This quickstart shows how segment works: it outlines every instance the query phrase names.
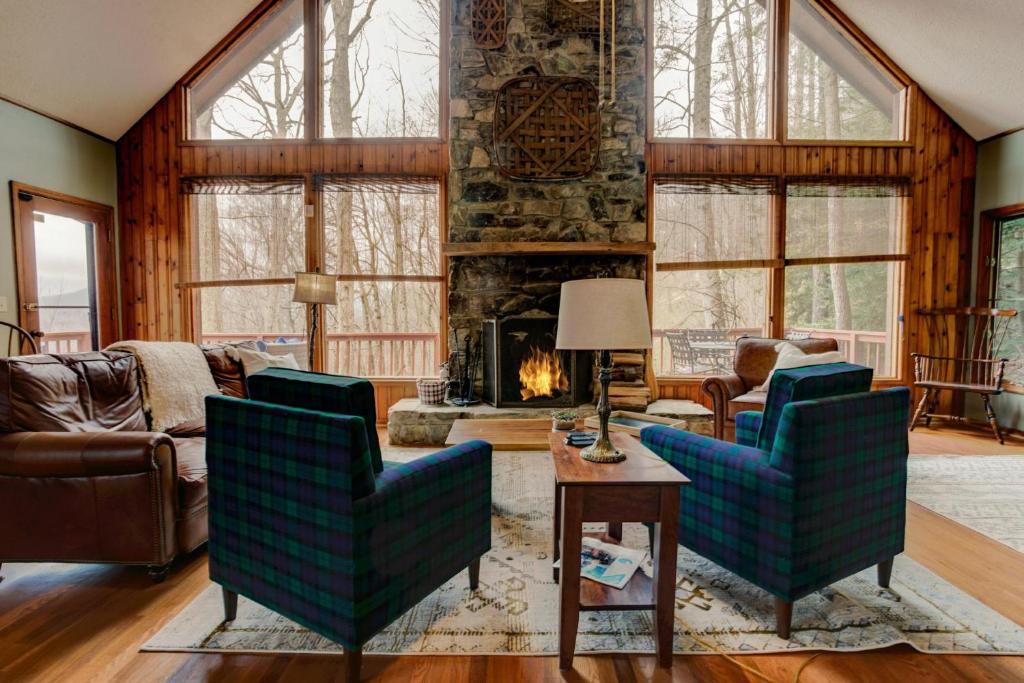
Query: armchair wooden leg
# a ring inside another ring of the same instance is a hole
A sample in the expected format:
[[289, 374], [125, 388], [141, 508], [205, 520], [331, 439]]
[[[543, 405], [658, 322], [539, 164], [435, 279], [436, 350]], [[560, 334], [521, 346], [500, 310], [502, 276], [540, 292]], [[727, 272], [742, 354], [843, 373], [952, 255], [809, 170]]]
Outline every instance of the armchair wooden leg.
[[879, 586], [885, 588], [889, 588], [893, 565], [894, 558], [890, 558], [887, 560], [882, 562], [877, 565], [877, 581]]
[[470, 590], [477, 590], [479, 581], [480, 563], [480, 558], [477, 558], [471, 562], [468, 567], [469, 577], [469, 584]]
[[778, 637], [788, 640], [791, 633], [792, 611], [793, 603], [781, 599], [776, 597], [775, 599], [776, 629]]
[[1005, 443], [1003, 435], [1002, 435], [996, 414], [991, 404], [991, 397], [987, 394], [983, 394], [982, 397], [988, 421], [996, 438], [1001, 445]]
[[346, 679], [347, 683], [355, 683], [360, 680], [361, 668], [362, 648], [351, 649], [347, 647], [343, 647], [346, 673]]
[[922, 416], [926, 414], [926, 409], [931, 395], [932, 389], [930, 388], [926, 388], [923, 396], [915, 412], [908, 431], [913, 431], [915, 427], [916, 427]]
[[222, 594], [223, 600], [225, 621], [232, 621], [236, 618], [237, 610], [238, 594], [234, 592], [222, 587]]

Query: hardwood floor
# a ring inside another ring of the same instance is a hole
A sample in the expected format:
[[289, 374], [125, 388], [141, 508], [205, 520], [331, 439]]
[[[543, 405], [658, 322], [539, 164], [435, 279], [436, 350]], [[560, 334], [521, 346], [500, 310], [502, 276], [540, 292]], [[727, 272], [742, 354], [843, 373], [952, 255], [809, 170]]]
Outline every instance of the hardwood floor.
[[[209, 584], [205, 552], [178, 561], [165, 584], [152, 585], [143, 569], [95, 565], [3, 565], [0, 575], [0, 682], [30, 681], [298, 681], [309, 683], [343, 680], [343, 668], [337, 657], [310, 655], [235, 655], [138, 652], [140, 645]], [[473, 682], [508, 681], [765, 681], [720, 656], [676, 656], [671, 672], [655, 668], [653, 656], [576, 656], [572, 673], [560, 674], [557, 657], [366, 656], [363, 662], [363, 680]], [[736, 659], [773, 681], [789, 682], [810, 657], [799, 681], [1024, 681], [1024, 657], [925, 655], [901, 646], [873, 652], [741, 656]], [[907, 554], [1018, 623], [1024, 624], [1024, 596], [1017, 586], [1024, 571], [1024, 556], [911, 502], [908, 509]], [[969, 428], [919, 429], [910, 436], [913, 454], [1024, 454], [1024, 438], [1014, 436], [1001, 447], [984, 431]]]

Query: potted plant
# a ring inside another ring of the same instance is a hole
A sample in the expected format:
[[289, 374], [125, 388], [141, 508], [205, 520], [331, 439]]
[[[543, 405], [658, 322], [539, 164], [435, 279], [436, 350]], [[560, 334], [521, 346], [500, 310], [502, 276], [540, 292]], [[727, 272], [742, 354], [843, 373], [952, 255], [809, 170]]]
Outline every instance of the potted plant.
[[574, 410], [560, 410], [551, 412], [552, 422], [552, 431], [567, 431], [572, 430], [576, 427], [577, 412]]

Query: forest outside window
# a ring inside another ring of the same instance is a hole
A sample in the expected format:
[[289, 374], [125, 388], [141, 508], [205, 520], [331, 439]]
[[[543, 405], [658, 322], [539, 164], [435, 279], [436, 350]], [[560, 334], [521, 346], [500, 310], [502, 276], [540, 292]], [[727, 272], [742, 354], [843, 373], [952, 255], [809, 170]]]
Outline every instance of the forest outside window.
[[441, 293], [444, 278], [441, 271], [439, 184], [435, 179], [328, 176], [320, 180], [324, 222], [324, 261], [327, 272], [339, 273], [338, 306], [326, 309], [327, 371], [358, 376], [413, 377], [435, 375], [440, 361]]
[[653, 0], [654, 54], [654, 137], [725, 138], [750, 139], [768, 137], [767, 114], [769, 107], [769, 38], [771, 30], [766, 0]]
[[[662, 376], [695, 376], [726, 373], [731, 367], [734, 341], [744, 335], [776, 334], [789, 339], [834, 338], [849, 361], [873, 367], [878, 378], [898, 375], [902, 283], [905, 261], [904, 222], [906, 182], [889, 180], [795, 180], [785, 183], [785, 197], [778, 195], [781, 179], [704, 178], [660, 179], [655, 186], [654, 218], [658, 260], [654, 282], [655, 371]], [[782, 297], [768, 297], [773, 281], [782, 286]], [[780, 201], [786, 205], [782, 217], [775, 209]]]
[[304, 64], [304, 25], [303, 4], [302, 0], [284, 0], [272, 8], [219, 59], [197, 77], [187, 88], [189, 115], [188, 138], [195, 140], [245, 140], [302, 138], [304, 134], [305, 83]]
[[322, 10], [322, 136], [328, 138], [435, 138], [439, 136], [440, 16], [440, 0], [326, 0]]
[[218, 179], [185, 181], [183, 190], [187, 193], [192, 229], [192, 259], [195, 278], [193, 303], [197, 339], [203, 343], [260, 339], [266, 341], [305, 341], [306, 314], [302, 305], [292, 303], [292, 279], [296, 271], [305, 270], [305, 231], [303, 187], [301, 182], [289, 180]]

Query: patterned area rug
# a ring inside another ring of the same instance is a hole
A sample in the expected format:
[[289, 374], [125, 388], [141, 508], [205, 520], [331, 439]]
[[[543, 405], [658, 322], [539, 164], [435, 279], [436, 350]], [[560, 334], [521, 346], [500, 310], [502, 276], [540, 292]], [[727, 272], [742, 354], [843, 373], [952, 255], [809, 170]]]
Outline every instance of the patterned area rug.
[[[674, 649], [681, 653], [708, 653], [690, 634], [731, 653], [778, 652], [804, 650], [864, 650], [906, 643], [926, 653], [1024, 653], [1024, 630], [903, 555], [896, 559], [891, 591], [876, 586], [873, 568], [796, 602], [791, 641], [776, 638], [772, 597], [714, 564], [680, 547]], [[466, 572], [462, 572], [370, 641], [363, 650], [367, 653], [473, 655], [497, 654], [556, 655], [558, 587], [551, 579], [550, 529], [552, 513], [553, 470], [548, 453], [495, 453], [494, 460], [493, 548], [482, 561], [479, 591], [469, 592]], [[219, 588], [211, 585], [144, 646], [148, 651], [340, 652], [340, 647], [241, 597], [236, 621], [224, 625]], [[581, 614], [577, 653], [611, 653], [654, 652], [650, 612], [591, 612]], [[633, 547], [646, 548], [646, 532], [641, 525], [625, 525], [625, 541]], [[423, 452], [386, 453], [388, 459], [407, 459]]]
[[1024, 552], [1024, 456], [914, 456], [909, 459], [908, 499], [1006, 545], [1020, 552]]

